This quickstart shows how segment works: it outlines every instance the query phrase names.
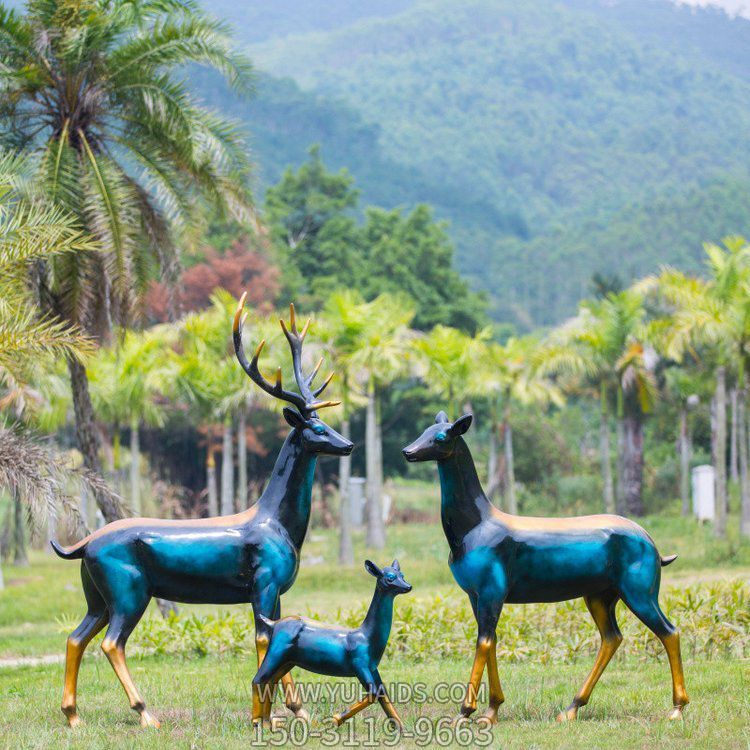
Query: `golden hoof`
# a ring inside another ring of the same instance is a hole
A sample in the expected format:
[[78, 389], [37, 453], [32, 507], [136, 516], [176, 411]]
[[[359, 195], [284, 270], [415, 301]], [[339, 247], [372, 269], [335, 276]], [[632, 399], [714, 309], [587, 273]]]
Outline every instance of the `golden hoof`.
[[261, 718], [254, 717], [252, 720], [252, 724], [253, 728], [259, 727], [263, 730], [270, 728], [270, 722]]
[[67, 717], [68, 724], [69, 728], [74, 729], [82, 725], [82, 721], [76, 713]]
[[294, 712], [296, 718], [301, 720], [308, 724], [310, 723], [310, 716], [307, 710], [303, 708], [299, 708], [298, 710]]
[[451, 724], [451, 728], [455, 728], [464, 723], [470, 723], [469, 715], [462, 712], [457, 716], [453, 720]]
[[577, 719], [578, 707], [573, 705], [558, 714], [556, 721], [560, 723], [570, 721], [574, 721]]
[[150, 728], [159, 729], [161, 726], [160, 722], [155, 718], [145, 711], [140, 714], [140, 724], [142, 728]]
[[340, 726], [343, 722], [342, 716], [339, 714], [335, 714], [331, 717], [333, 722], [336, 727]]
[[683, 719], [683, 706], [675, 706], [670, 712], [668, 716], [669, 721], [673, 721]]
[[489, 708], [477, 721], [477, 723], [484, 726], [492, 726], [497, 723], [497, 709], [493, 709]]

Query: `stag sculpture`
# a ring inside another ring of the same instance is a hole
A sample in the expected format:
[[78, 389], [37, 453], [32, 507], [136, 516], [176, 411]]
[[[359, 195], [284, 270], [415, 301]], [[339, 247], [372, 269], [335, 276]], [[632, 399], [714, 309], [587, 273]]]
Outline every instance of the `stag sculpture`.
[[[72, 727], [79, 723], [76, 701], [77, 678], [82, 656], [91, 639], [105, 626], [109, 627], [101, 645], [143, 726], [159, 727], [159, 723], [147, 710], [126, 666], [125, 644], [153, 596], [179, 602], [225, 604], [251, 603], [254, 614], [258, 663], [263, 662], [269, 635], [267, 618], [280, 618], [280, 596], [292, 586], [298, 572], [300, 552], [308, 527], [314, 471], [318, 454], [349, 455], [354, 445], [318, 418], [317, 410], [338, 403], [317, 400], [333, 375], [313, 390], [312, 384], [322, 362], [307, 376], [302, 371], [302, 346], [310, 321], [298, 332], [292, 304], [290, 328], [280, 321], [291, 350], [294, 374], [299, 393], [283, 388], [280, 368], [272, 385], [261, 374], [257, 363], [265, 341], [261, 342], [249, 363], [245, 355], [242, 340], [244, 294], [234, 317], [233, 339], [236, 356], [248, 376], [265, 392], [294, 406], [284, 408], [284, 416], [292, 429], [282, 447], [265, 490], [255, 506], [233, 515], [192, 520], [129, 518], [110, 523], [67, 549], [52, 541], [56, 554], [66, 559], [82, 559], [81, 577], [88, 610], [82, 622], [68, 638], [62, 710]], [[286, 704], [297, 716], [305, 716], [289, 674], [284, 677]], [[253, 691], [253, 716], [260, 714], [260, 695]]]
[[568, 518], [543, 518], [516, 516], [502, 512], [491, 504], [481, 487], [469, 448], [462, 436], [472, 423], [472, 415], [465, 415], [452, 423], [442, 411], [431, 426], [402, 452], [409, 462], [437, 460], [441, 490], [441, 520], [450, 549], [449, 566], [456, 582], [468, 595], [478, 627], [474, 662], [459, 718], [466, 718], [476, 710], [477, 691], [486, 666], [489, 684], [489, 707], [483, 718], [493, 724], [497, 719], [497, 712], [504, 699], [497, 668], [496, 649], [496, 628], [504, 603], [554, 602], [582, 597], [600, 633], [601, 643], [595, 664], [570, 706], [558, 715], [559, 721], [576, 719], [579, 708], [586, 705], [597, 682], [622, 640], [614, 610], [619, 599], [663, 642], [671, 669], [673, 693], [672, 719], [680, 718], [688, 699], [683, 676], [679, 634], [660, 609], [658, 601], [661, 567], [670, 564], [676, 556], [661, 557], [648, 533], [636, 523], [616, 515], [597, 515]]
[[378, 670], [391, 631], [394, 599], [397, 595], [411, 592], [411, 585], [405, 580], [398, 561], [381, 569], [370, 560], [365, 560], [365, 568], [377, 580], [371, 604], [360, 627], [355, 629], [343, 628], [293, 616], [266, 623], [271, 633], [267, 654], [252, 683], [262, 694], [262, 715], [253, 719], [269, 722], [274, 689], [279, 680], [295, 665], [318, 674], [343, 677], [356, 677], [367, 693], [365, 697], [351, 706], [344, 712], [333, 716], [334, 723], [338, 726], [378, 699], [387, 716], [399, 727], [404, 726], [389, 697]]

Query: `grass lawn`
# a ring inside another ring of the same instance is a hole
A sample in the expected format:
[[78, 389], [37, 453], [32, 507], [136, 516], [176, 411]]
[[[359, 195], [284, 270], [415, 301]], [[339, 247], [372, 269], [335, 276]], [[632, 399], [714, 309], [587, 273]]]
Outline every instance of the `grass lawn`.
[[[130, 655], [131, 671], [151, 710], [164, 724], [159, 732], [141, 730], [120, 686], [95, 642], [87, 653], [80, 675], [80, 709], [85, 725], [75, 733], [68, 730], [60, 710], [63, 665], [11, 666], [12, 658], [63, 654], [66, 635], [84, 614], [77, 562], [73, 564], [35, 551], [30, 569], [4, 568], [7, 586], [0, 598], [0, 748], [92, 747], [103, 748], [154, 747], [246, 748], [258, 742], [250, 727], [250, 681], [256, 669], [251, 655], [211, 655], [204, 657]], [[500, 674], [507, 699], [491, 737], [472, 723], [477, 741], [491, 740], [493, 747], [526, 748], [604, 747], [631, 748], [750, 748], [750, 661], [746, 659], [688, 657], [685, 670], [691, 701], [683, 722], [666, 722], [671, 693], [667, 661], [636, 649], [614, 659], [577, 723], [558, 726], [553, 717], [569, 702], [594, 660], [585, 652], [571, 664], [532, 658], [521, 663], [500, 659]], [[662, 517], [645, 520], [662, 554], [679, 553], [679, 560], [664, 571], [663, 585], [677, 591], [708, 582], [738, 579], [750, 582], [750, 546], [734, 540], [717, 545], [709, 529], [679, 518]], [[359, 564], [349, 569], [336, 564], [337, 544], [335, 532], [314, 529], [308, 538], [298, 582], [282, 601], [284, 613], [318, 613], [333, 621], [371, 599], [372, 583]], [[389, 528], [388, 553], [369, 553], [380, 564], [397, 556], [415, 592], [408, 596], [418, 602], [439, 596], [455, 597], [456, 587], [448, 571], [446, 542], [438, 524], [415, 524]], [[471, 668], [470, 657], [438, 659], [428, 652], [419, 658], [385, 657], [380, 669], [386, 683], [422, 684], [429, 695], [436, 683], [464, 685]], [[460, 696], [446, 702], [401, 700], [393, 698], [413, 738], [399, 741], [399, 746], [465, 745], [470, 735], [450, 734], [429, 737], [440, 717], [454, 717]], [[392, 738], [383, 732], [380, 707], [371, 707], [355, 718], [356, 747], [373, 739], [366, 718], [376, 719], [375, 743]], [[319, 703], [310, 706], [313, 733], [329, 729], [324, 718], [343, 707], [350, 695], [330, 702], [325, 690]], [[351, 746], [352, 738], [346, 726], [319, 739], [309, 739], [308, 746]], [[356, 560], [368, 556], [360, 534], [355, 540]], [[182, 607], [182, 612], [213, 613], [217, 607]], [[588, 637], [594, 626], [581, 615], [581, 626]], [[283, 744], [283, 735], [265, 736], [270, 744]], [[323, 679], [303, 674], [308, 687]]]

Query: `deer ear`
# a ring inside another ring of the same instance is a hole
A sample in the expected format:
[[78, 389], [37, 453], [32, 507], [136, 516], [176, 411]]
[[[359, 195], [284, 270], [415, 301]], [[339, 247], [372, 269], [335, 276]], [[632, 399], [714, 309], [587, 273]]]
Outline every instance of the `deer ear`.
[[398, 572], [402, 571], [401, 570], [400, 565], [397, 559], [394, 559], [391, 567]]
[[376, 578], [379, 578], [382, 574], [382, 570], [374, 563], [368, 559], [364, 563], [366, 571]]
[[450, 421], [447, 416], [446, 412], [441, 410], [435, 417], [435, 424], [441, 424], [446, 423]]
[[298, 411], [288, 407], [284, 407], [283, 411], [283, 415], [286, 421], [292, 428], [299, 429], [303, 429], [306, 425], [306, 421]]
[[454, 437], [460, 436], [467, 432], [473, 421], [473, 416], [470, 414], [465, 414], [454, 422], [449, 429], [449, 433]]

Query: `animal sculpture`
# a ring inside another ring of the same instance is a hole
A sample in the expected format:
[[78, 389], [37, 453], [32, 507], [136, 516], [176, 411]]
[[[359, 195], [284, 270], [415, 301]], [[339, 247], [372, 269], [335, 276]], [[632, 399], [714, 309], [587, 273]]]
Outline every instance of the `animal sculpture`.
[[[154, 596], [177, 602], [225, 604], [251, 603], [254, 612], [258, 663], [263, 660], [269, 635], [268, 619], [280, 617], [280, 596], [293, 585], [299, 568], [300, 552], [308, 527], [314, 471], [318, 455], [349, 455], [354, 445], [318, 418], [317, 410], [337, 403], [317, 399], [332, 377], [313, 390], [312, 385], [321, 363], [307, 376], [302, 371], [302, 347], [309, 323], [299, 333], [292, 304], [290, 328], [280, 321], [291, 350], [295, 378], [299, 392], [283, 389], [280, 369], [272, 385], [259, 372], [258, 359], [265, 342], [261, 342], [249, 363], [245, 355], [242, 340], [244, 294], [234, 317], [233, 340], [237, 358], [248, 376], [265, 392], [294, 406], [284, 408], [284, 417], [292, 429], [281, 448], [265, 490], [255, 506], [233, 515], [189, 520], [168, 520], [152, 518], [130, 518], [112, 522], [67, 548], [51, 542], [56, 554], [66, 559], [80, 559], [82, 584], [88, 612], [68, 639], [62, 709], [71, 727], [79, 723], [76, 696], [79, 667], [86, 647], [98, 632], [107, 627], [102, 647], [143, 726], [159, 727], [159, 722], [149, 712], [128, 671], [125, 655], [126, 642]], [[286, 705], [299, 716], [305, 715], [289, 675], [285, 677]], [[259, 710], [259, 696], [254, 693], [254, 715]]]
[[662, 558], [649, 534], [635, 522], [616, 515], [596, 515], [567, 518], [546, 518], [515, 516], [498, 510], [487, 498], [480, 483], [470, 451], [463, 437], [471, 424], [473, 416], [466, 414], [452, 423], [443, 411], [419, 438], [402, 450], [407, 461], [437, 461], [441, 489], [441, 521], [450, 549], [449, 566], [456, 582], [468, 595], [478, 627], [474, 662], [459, 718], [467, 717], [476, 710], [478, 688], [486, 666], [488, 672], [489, 707], [483, 718], [494, 724], [504, 697], [497, 669], [496, 646], [496, 625], [505, 603], [554, 602], [582, 597], [601, 635], [601, 644], [593, 668], [568, 708], [559, 714], [558, 721], [576, 719], [580, 707], [586, 705], [597, 682], [622, 640], [615, 614], [616, 603], [621, 600], [662, 642], [668, 657], [672, 678], [672, 719], [680, 718], [688, 700], [682, 668], [679, 633], [660, 609], [658, 597], [662, 567], [674, 561], [676, 554]]
[[266, 655], [253, 681], [262, 698], [261, 712], [254, 720], [269, 722], [274, 687], [291, 668], [298, 666], [315, 673], [333, 676], [356, 677], [367, 692], [364, 698], [333, 718], [335, 724], [339, 725], [375, 701], [379, 701], [386, 715], [401, 728], [402, 722], [388, 695], [379, 673], [378, 667], [390, 636], [395, 596], [410, 592], [412, 587], [405, 579], [397, 560], [382, 570], [368, 559], [365, 563], [366, 570], [376, 578], [375, 590], [367, 615], [358, 629], [342, 628], [292, 616], [273, 622], [262, 617], [271, 636]]

